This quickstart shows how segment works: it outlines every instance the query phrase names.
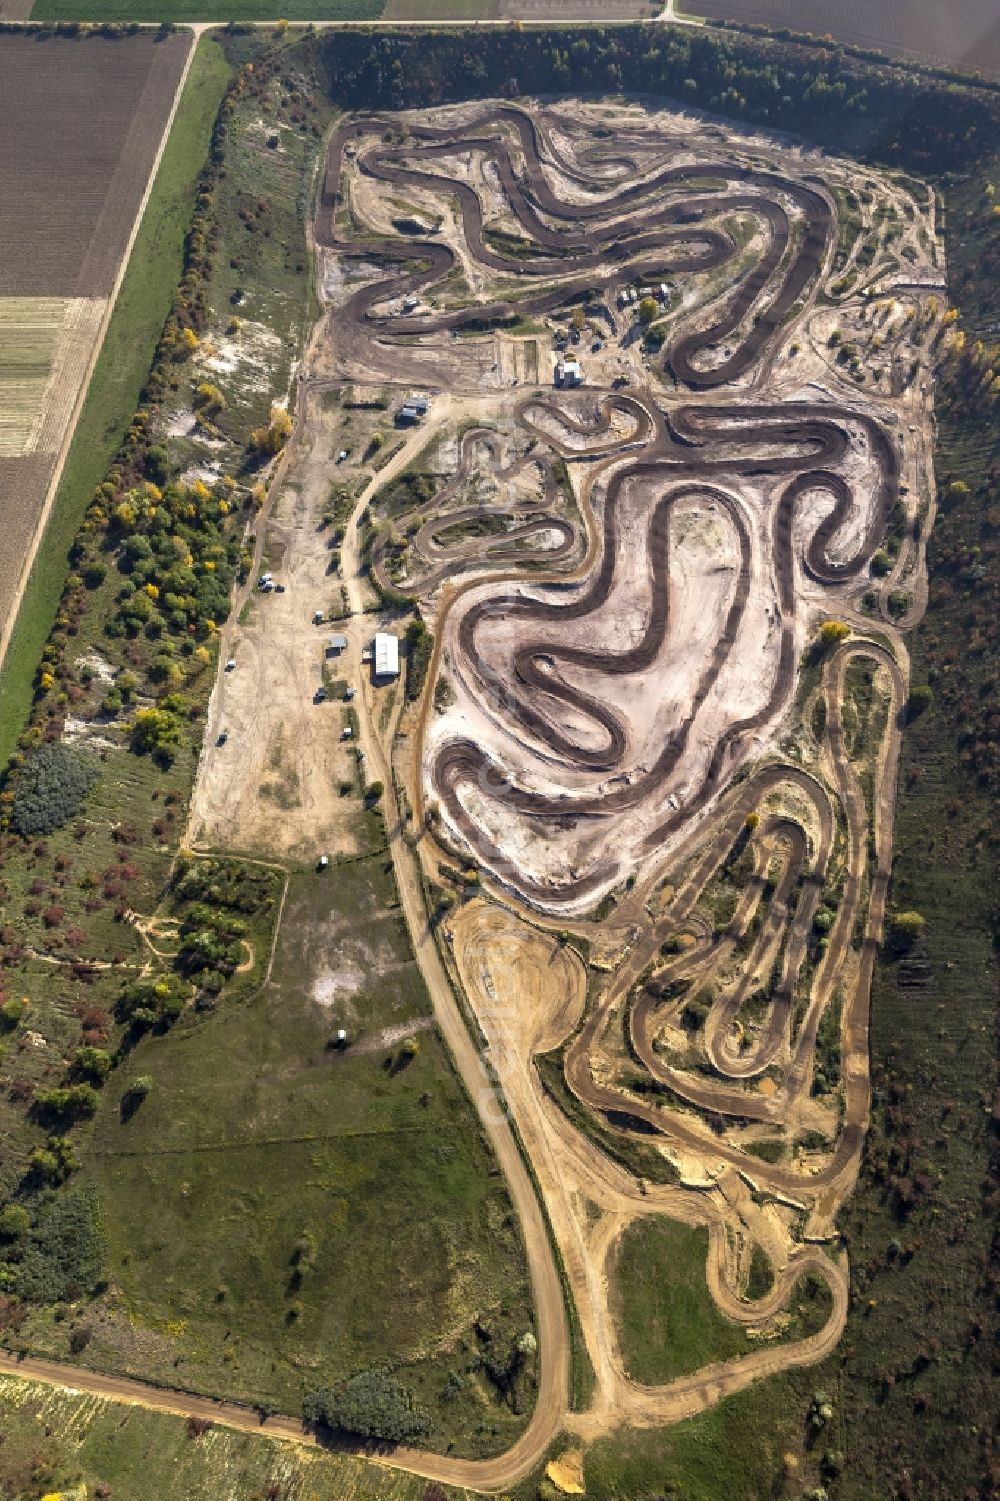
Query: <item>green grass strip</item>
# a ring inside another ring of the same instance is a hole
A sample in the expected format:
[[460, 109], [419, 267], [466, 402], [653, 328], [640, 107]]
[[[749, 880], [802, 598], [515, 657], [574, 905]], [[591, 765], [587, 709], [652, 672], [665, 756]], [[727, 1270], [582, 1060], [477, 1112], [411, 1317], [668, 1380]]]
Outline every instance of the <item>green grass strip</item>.
[[232, 71], [218, 43], [204, 36], [199, 43], [86, 397], [50, 517], [33, 564], [0, 679], [0, 765], [4, 764], [16, 745], [30, 709], [35, 672], [53, 623], [68, 569], [68, 555], [96, 486], [102, 481], [135, 412], [175, 292], [183, 272], [184, 241], [192, 218], [198, 177], [207, 155], [216, 116]]

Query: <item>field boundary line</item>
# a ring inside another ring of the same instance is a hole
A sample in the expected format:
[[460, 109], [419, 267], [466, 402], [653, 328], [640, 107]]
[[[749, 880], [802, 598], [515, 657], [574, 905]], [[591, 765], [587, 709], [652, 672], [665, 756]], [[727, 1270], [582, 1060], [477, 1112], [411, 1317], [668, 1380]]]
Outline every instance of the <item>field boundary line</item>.
[[18, 619], [39, 548], [50, 518], [65, 466], [117, 301], [160, 167], [203, 28], [191, 27], [191, 40], [157, 150], [126, 242], [85, 372], [61, 443], [28, 551], [24, 559], [7, 618], [0, 633], [0, 670], [3, 666]]

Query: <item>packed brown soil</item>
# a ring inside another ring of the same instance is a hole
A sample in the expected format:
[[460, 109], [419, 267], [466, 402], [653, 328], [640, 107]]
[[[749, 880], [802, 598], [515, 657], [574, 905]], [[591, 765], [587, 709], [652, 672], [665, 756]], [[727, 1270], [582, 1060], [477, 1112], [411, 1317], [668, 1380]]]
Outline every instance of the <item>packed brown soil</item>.
[[829, 34], [841, 41], [995, 75], [1000, 74], [1000, 23], [995, 0], [952, 0], [951, 4], [933, 0], [682, 0], [679, 11], [719, 19], [731, 19], [822, 35]]
[[110, 291], [157, 148], [190, 42], [187, 33], [156, 41], [150, 32], [114, 40], [47, 38], [10, 34], [0, 37], [0, 136], [5, 144], [0, 157], [0, 294], [99, 297]]
[[8, 564], [0, 577], [0, 622], [6, 618], [17, 581], [17, 569], [10, 565], [26, 556], [34, 531], [38, 508], [53, 456], [40, 454], [18, 459], [0, 458], [0, 513], [4, 542], [4, 554]]

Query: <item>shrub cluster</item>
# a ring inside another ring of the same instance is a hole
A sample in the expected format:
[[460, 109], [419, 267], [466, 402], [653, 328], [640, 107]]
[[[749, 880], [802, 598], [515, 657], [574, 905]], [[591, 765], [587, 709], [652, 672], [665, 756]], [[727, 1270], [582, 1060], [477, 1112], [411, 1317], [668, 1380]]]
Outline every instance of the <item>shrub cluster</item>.
[[[229, 491], [223, 482], [211, 490], [202, 482], [168, 484], [164, 489], [146, 480], [113, 501], [110, 495], [92, 505], [89, 520], [106, 529], [105, 546], [112, 554], [123, 581], [116, 609], [104, 627], [111, 637], [146, 635], [147, 639], [160, 640], [163, 636], [211, 633], [229, 612], [230, 592], [241, 547], [238, 536], [224, 536], [231, 507]], [[160, 679], [172, 687], [169, 677], [169, 655]]]
[[247, 913], [261, 912], [273, 903], [278, 877], [274, 870], [234, 860], [198, 859], [181, 855], [176, 864], [172, 891], [179, 900], [203, 902]]
[[90, 1191], [71, 1187], [41, 1202], [32, 1228], [9, 1248], [7, 1263], [0, 1263], [0, 1284], [24, 1299], [41, 1304], [93, 1295], [100, 1283], [103, 1269], [103, 1245], [98, 1221], [96, 1200]]
[[184, 1008], [188, 994], [188, 987], [177, 976], [163, 974], [127, 983], [123, 988], [116, 1007], [116, 1015], [120, 1021], [130, 1023], [139, 1030], [155, 1027], [167, 1028], [179, 1017]]
[[243, 953], [242, 939], [247, 930], [246, 922], [225, 908], [219, 909], [204, 903], [195, 903], [186, 911], [181, 928], [182, 940], [176, 963], [182, 973], [197, 977], [202, 989], [218, 992], [235, 971]]
[[405, 692], [408, 700], [416, 700], [420, 696], [433, 653], [434, 639], [422, 620], [417, 619], [410, 622], [406, 630], [406, 659], [407, 663]]
[[371, 1370], [357, 1375], [333, 1388], [321, 1388], [307, 1394], [303, 1402], [303, 1418], [307, 1424], [366, 1438], [396, 1443], [426, 1437], [431, 1427], [429, 1415], [414, 1404], [412, 1394], [384, 1370]]
[[89, 757], [64, 744], [42, 745], [30, 757], [18, 776], [11, 816], [11, 827], [18, 833], [28, 836], [50, 833], [63, 825], [79, 811], [99, 774], [96, 766]]
[[53, 1120], [64, 1125], [95, 1115], [98, 1103], [98, 1093], [88, 1082], [37, 1089], [34, 1098], [36, 1111], [44, 1118]]

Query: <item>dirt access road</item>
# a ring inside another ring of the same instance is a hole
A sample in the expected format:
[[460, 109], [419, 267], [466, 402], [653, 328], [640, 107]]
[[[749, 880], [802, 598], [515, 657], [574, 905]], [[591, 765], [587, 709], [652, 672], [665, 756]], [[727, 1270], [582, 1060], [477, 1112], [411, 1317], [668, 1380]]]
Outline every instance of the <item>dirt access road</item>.
[[[391, 1463], [439, 1481], [491, 1492], [510, 1486], [541, 1462], [560, 1429], [568, 1406], [570, 1347], [564, 1297], [544, 1215], [497, 1086], [493, 1083], [461, 1013], [428, 922], [417, 858], [404, 838], [392, 771], [376, 728], [376, 693], [366, 681], [360, 689], [360, 737], [368, 767], [368, 779], [383, 781], [384, 815], [402, 908], [420, 969], [432, 1002], [435, 1018], [480, 1118], [507, 1183], [522, 1228], [531, 1282], [540, 1354], [540, 1374], [536, 1405], [529, 1428], [506, 1454], [487, 1461], [467, 1461], [406, 1450], [395, 1451]], [[347, 530], [342, 556], [342, 568], [353, 618], [363, 611], [363, 583], [359, 543], [359, 521], [370, 497], [367, 489], [359, 498]], [[452, 414], [446, 398], [436, 403], [433, 419], [419, 436], [421, 448], [433, 437], [433, 426], [444, 427]], [[371, 489], [384, 485], [387, 473], [374, 480]]]
[[[405, 841], [391, 773], [374, 725], [379, 698], [364, 680], [355, 699], [369, 778], [383, 781], [385, 819], [402, 908], [439, 1027], [479, 1115], [508, 1186], [524, 1234], [540, 1351], [540, 1378], [533, 1420], [519, 1441], [507, 1453], [486, 1461], [461, 1460], [404, 1448], [371, 1459], [440, 1482], [489, 1493], [504, 1490], [540, 1464], [562, 1427], [568, 1404], [570, 1344], [563, 1293], [544, 1216], [502, 1100], [464, 1021], [427, 921], [417, 862]], [[260, 795], [244, 764], [238, 778], [226, 753], [236, 736], [221, 748], [214, 744], [222, 723], [233, 724], [245, 709], [256, 710], [256, 722], [250, 729], [249, 755], [268, 743], [270, 708], [258, 695], [267, 656], [286, 663], [294, 679], [302, 659], [316, 660], [316, 630], [309, 617], [307, 592], [290, 590], [265, 604], [287, 602], [287, 613], [266, 615], [267, 627], [230, 625], [225, 638], [187, 837], [191, 844], [228, 832], [241, 848], [261, 811], [252, 801]], [[152, 1409], [201, 1418], [251, 1433], [262, 1430], [258, 1414], [241, 1406], [37, 1358], [0, 1354], [0, 1370]], [[348, 525], [342, 555], [342, 573], [352, 613], [339, 627], [350, 639], [345, 658], [357, 668], [364, 639], [374, 631], [376, 617], [366, 613], [357, 524], [372, 494], [409, 463], [430, 438], [433, 424], [444, 426], [455, 419], [450, 400], [439, 399], [431, 423], [419, 430], [360, 494]], [[279, 467], [272, 484], [281, 528], [280, 494], [306, 441], [309, 402], [301, 399], [286, 465]], [[289, 737], [305, 734], [310, 756], [324, 737], [316, 732], [316, 709], [307, 693], [302, 720], [295, 720], [292, 699], [282, 704], [293, 717]], [[311, 1444], [316, 1442], [295, 1417], [269, 1417], [264, 1431], [271, 1437]], [[230, 646], [245, 664], [241, 678], [224, 671]], [[253, 590], [253, 578], [236, 603], [234, 617]], [[258, 563], [269, 507], [262, 513], [258, 542]], [[302, 553], [318, 551], [305, 530]], [[212, 810], [215, 797], [223, 798], [223, 813], [217, 819]], [[258, 630], [267, 652], [256, 651], [252, 634]]]

